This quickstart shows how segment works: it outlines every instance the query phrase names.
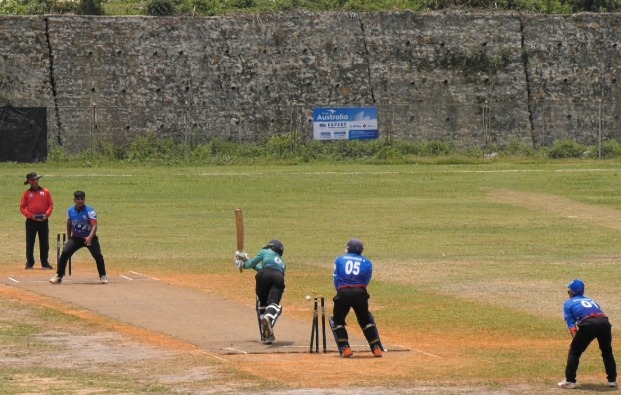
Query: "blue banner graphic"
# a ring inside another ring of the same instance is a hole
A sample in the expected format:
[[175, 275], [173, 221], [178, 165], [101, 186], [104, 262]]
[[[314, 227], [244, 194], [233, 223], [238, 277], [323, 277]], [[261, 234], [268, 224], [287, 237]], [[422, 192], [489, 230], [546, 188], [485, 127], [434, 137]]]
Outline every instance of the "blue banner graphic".
[[350, 107], [348, 108], [315, 108], [313, 112], [313, 138], [316, 140], [360, 140], [379, 139], [377, 109], [373, 107]]

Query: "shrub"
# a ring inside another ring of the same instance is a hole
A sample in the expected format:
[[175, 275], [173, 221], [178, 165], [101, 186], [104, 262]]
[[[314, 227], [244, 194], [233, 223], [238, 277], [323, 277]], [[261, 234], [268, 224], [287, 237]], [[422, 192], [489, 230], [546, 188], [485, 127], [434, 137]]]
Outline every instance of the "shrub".
[[174, 4], [172, 0], [148, 0], [146, 8], [146, 14], [153, 16], [169, 16], [174, 14], [174, 10], [175, 8]]
[[47, 159], [49, 163], [64, 163], [69, 161], [70, 157], [66, 150], [63, 146], [56, 144], [48, 144], [48, 155]]
[[585, 150], [585, 147], [578, 143], [572, 140], [562, 140], [555, 142], [548, 152], [548, 156], [555, 159], [572, 158], [578, 158], [582, 157]]
[[245, 9], [254, 7], [256, 5], [255, 0], [229, 0], [228, 4], [232, 7], [239, 9]]
[[111, 161], [118, 160], [123, 160], [127, 158], [127, 149], [122, 146], [116, 145], [110, 142], [104, 141], [98, 141], [95, 148], [96, 153], [98, 158]]
[[433, 140], [423, 144], [422, 152], [421, 152], [423, 156], [436, 156], [447, 155], [453, 152], [453, 144], [444, 142]]
[[181, 145], [175, 144], [172, 139], [165, 139], [159, 138], [152, 134], [144, 136], [138, 137], [131, 143], [127, 158], [131, 161], [156, 162], [175, 162], [184, 159], [184, 147]]
[[510, 140], [505, 147], [504, 154], [512, 156], [519, 155], [530, 156], [534, 155], [534, 149], [526, 144], [521, 142], [513, 135]]
[[265, 145], [268, 157], [276, 159], [290, 159], [299, 155], [300, 151], [300, 143], [296, 133], [287, 133], [280, 135], [274, 135], [269, 138]]
[[416, 143], [408, 141], [398, 141], [393, 144], [396, 150], [398, 150], [401, 154], [406, 155], [420, 155], [422, 151], [422, 146], [420, 143]]
[[181, 1], [177, 7], [176, 6], [176, 11], [181, 14], [199, 15], [208, 16], [212, 16], [217, 15], [222, 12], [217, 1], [218, 0], [189, 0], [187, 1]]
[[[603, 142], [601, 146], [601, 150], [602, 158], [606, 158], [621, 157], [621, 144], [618, 142], [614, 140], [610, 140], [610, 141]], [[597, 153], [594, 155], [597, 156]]]
[[76, 14], [81, 15], [105, 15], [104, 9], [102, 4], [102, 0], [80, 0], [77, 5], [75, 10]]

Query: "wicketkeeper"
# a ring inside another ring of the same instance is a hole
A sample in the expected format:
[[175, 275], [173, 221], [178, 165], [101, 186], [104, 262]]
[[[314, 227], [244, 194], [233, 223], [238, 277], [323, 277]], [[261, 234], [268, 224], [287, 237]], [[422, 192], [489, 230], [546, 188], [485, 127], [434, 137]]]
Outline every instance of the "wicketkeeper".
[[336, 340], [340, 355], [346, 358], [353, 355], [348, 339], [348, 333], [346, 329], [346, 318], [349, 312], [353, 308], [359, 324], [374, 356], [381, 357], [384, 350], [374, 318], [369, 309], [368, 301], [370, 297], [367, 288], [371, 279], [373, 267], [372, 262], [362, 254], [364, 247], [362, 241], [355, 239], [351, 239], [346, 243], [345, 254], [336, 258], [334, 268], [334, 285], [337, 292], [333, 299], [334, 304], [333, 315], [329, 321]]
[[260, 329], [262, 332], [262, 341], [266, 344], [271, 344], [275, 339], [273, 328], [278, 318], [282, 312], [282, 307], [280, 303], [285, 287], [285, 275], [286, 265], [282, 258], [284, 251], [284, 245], [278, 240], [270, 240], [266, 246], [253, 258], [249, 259], [248, 254], [242, 251], [237, 251], [235, 255], [235, 264], [237, 268], [252, 269], [256, 270], [255, 281], [256, 279], [257, 310], [260, 322]]

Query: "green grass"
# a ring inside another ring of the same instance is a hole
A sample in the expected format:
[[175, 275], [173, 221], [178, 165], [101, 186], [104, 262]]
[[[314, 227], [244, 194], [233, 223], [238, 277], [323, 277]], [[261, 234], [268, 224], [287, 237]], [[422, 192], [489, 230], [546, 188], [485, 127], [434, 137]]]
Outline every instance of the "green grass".
[[[145, 272], [232, 273], [235, 245], [234, 208], [244, 209], [247, 252], [254, 253], [273, 237], [284, 241], [288, 273], [284, 304], [300, 301], [311, 291], [332, 295], [332, 263], [350, 237], [362, 238], [366, 254], [376, 263], [371, 302], [382, 331], [390, 335], [400, 331], [447, 334], [459, 339], [479, 338], [494, 342], [522, 337], [526, 342], [570, 341], [562, 317], [565, 283], [578, 276], [587, 282], [587, 293], [600, 302], [615, 322], [621, 322], [621, 297], [617, 291], [621, 285], [619, 230], [601, 226], [598, 221], [489, 200], [490, 190], [505, 189], [563, 197], [579, 204], [621, 211], [620, 164], [616, 161], [556, 161], [533, 163], [498, 162], [482, 164], [436, 165], [372, 165], [356, 163], [328, 163], [285, 166], [145, 166], [113, 165], [90, 168], [45, 165], [0, 164], [0, 197], [5, 203], [0, 209], [3, 220], [0, 266], [23, 267], [23, 220], [18, 209], [24, 175], [33, 170], [44, 175], [40, 183], [52, 191], [56, 205], [51, 232], [64, 231], [64, 214], [76, 189], [86, 190], [87, 203], [95, 208], [99, 215], [101, 245], [110, 271], [135, 270]], [[487, 384], [506, 379], [545, 381], [562, 373], [566, 348], [535, 350], [509, 346], [491, 354], [486, 348], [462, 351], [482, 366], [478, 371], [456, 373], [454, 378], [475, 376]], [[580, 372], [601, 372], [601, 361], [587, 356]], [[80, 251], [76, 257], [94, 266], [88, 253]]]

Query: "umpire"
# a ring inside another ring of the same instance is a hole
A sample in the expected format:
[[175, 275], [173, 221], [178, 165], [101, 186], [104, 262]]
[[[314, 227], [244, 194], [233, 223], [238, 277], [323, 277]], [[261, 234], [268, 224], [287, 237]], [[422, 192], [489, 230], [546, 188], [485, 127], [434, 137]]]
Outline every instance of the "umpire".
[[565, 380], [557, 384], [561, 388], [572, 389], [576, 388], [576, 376], [580, 358], [582, 354], [593, 340], [597, 338], [607, 376], [608, 387], [618, 387], [616, 382], [617, 376], [616, 363], [613, 355], [611, 325], [607, 317], [594, 300], [584, 296], [585, 285], [581, 280], [576, 279], [567, 284], [569, 299], [564, 304], [564, 317], [572, 337], [572, 341], [569, 350], [565, 372]]
[[39, 185], [39, 180], [42, 176], [37, 175], [37, 173], [33, 172], [26, 175], [26, 179], [23, 184], [31, 186], [24, 192], [20, 204], [20, 211], [26, 218], [25, 226], [26, 230], [26, 262], [25, 269], [33, 269], [35, 262], [34, 253], [35, 241], [38, 234], [39, 239], [39, 251], [42, 268], [50, 270], [54, 268], [49, 263], [49, 219], [54, 209], [54, 204], [50, 190]]

